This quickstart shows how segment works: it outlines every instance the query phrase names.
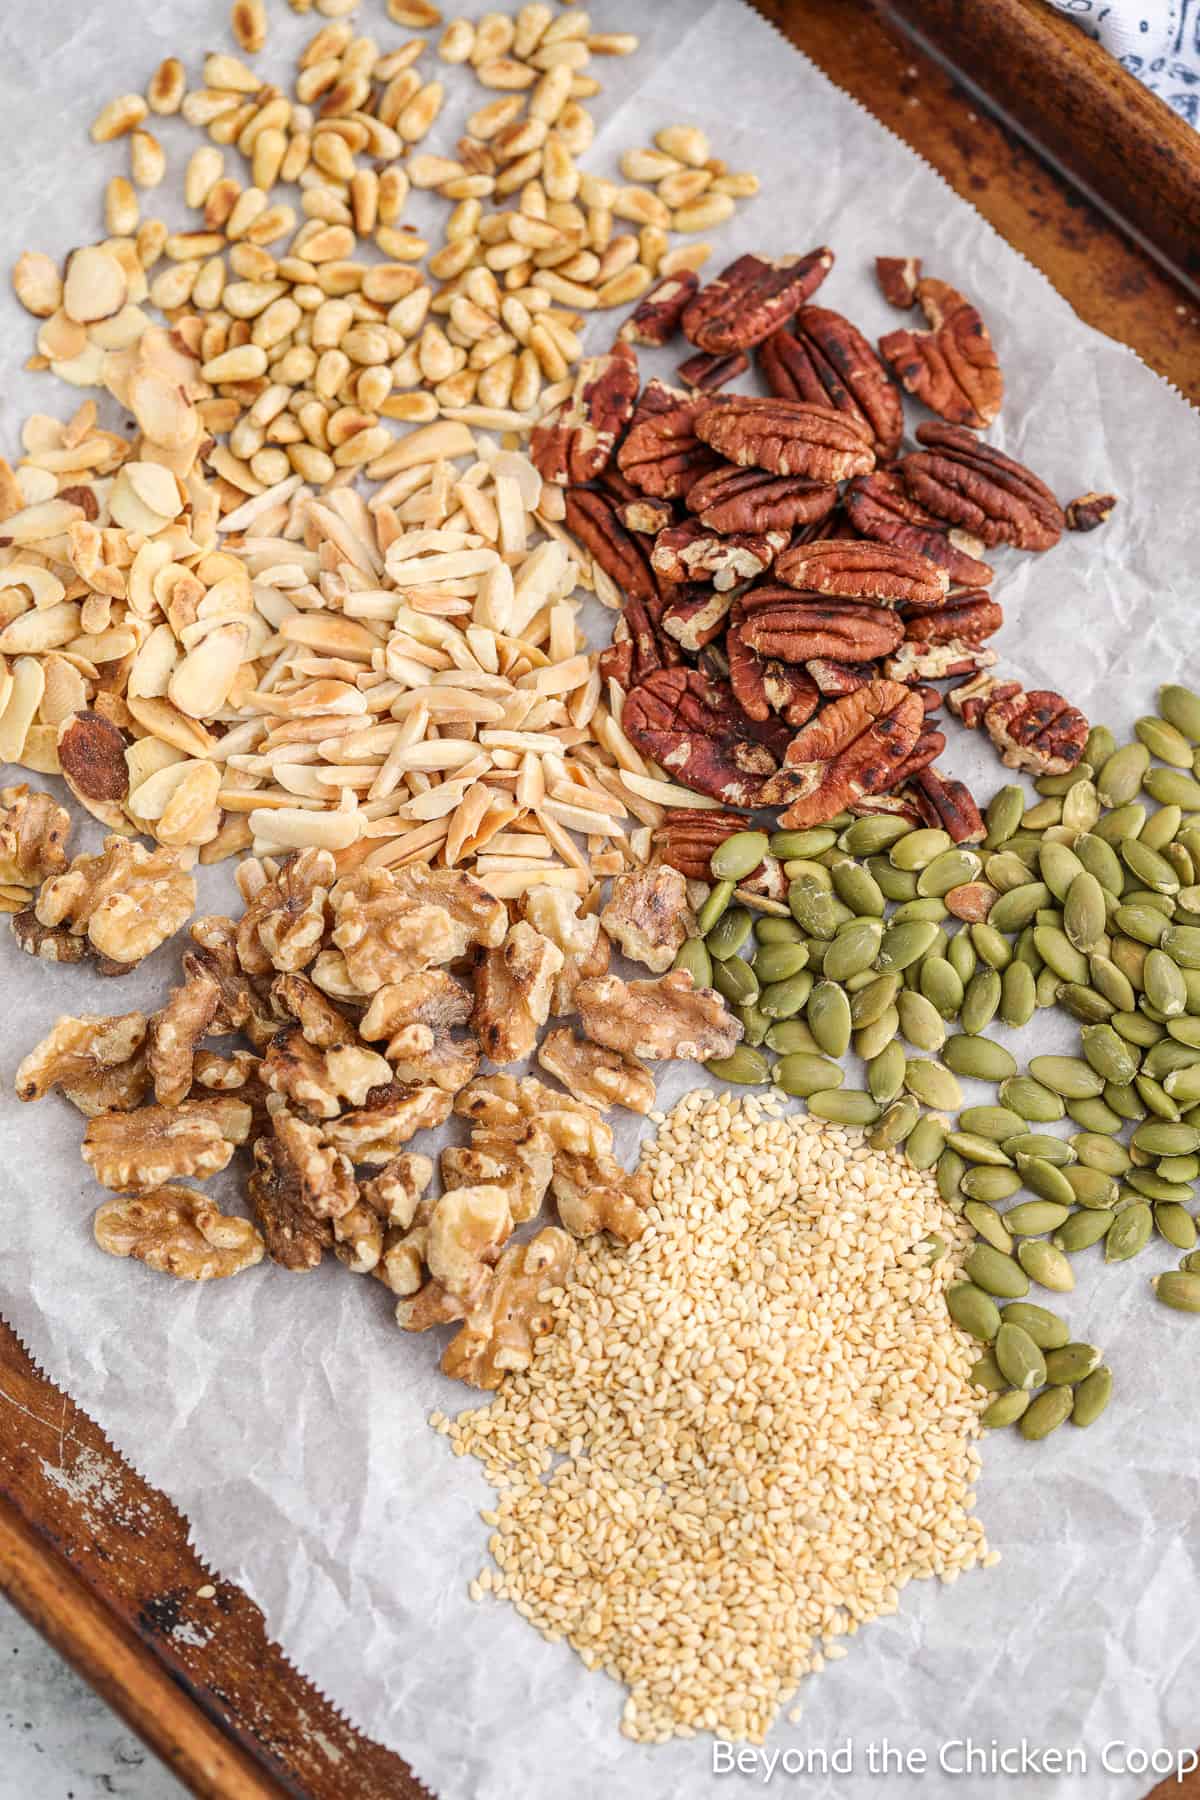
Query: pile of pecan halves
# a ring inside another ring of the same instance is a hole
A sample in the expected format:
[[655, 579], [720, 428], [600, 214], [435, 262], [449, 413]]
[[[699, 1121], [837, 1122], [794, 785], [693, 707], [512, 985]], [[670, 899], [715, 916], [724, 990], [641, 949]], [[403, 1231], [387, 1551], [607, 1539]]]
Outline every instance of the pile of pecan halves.
[[[960, 677], [946, 698], [953, 713], [989, 734], [1008, 767], [1063, 773], [1080, 760], [1089, 724], [1061, 695], [988, 676], [997, 656], [986, 644], [1004, 622], [983, 551], [1003, 546], [1040, 553], [1057, 543], [1064, 528], [1088, 530], [1108, 516], [1114, 497], [1089, 493], [1064, 509], [1039, 477], [977, 435], [998, 416], [1004, 381], [986, 326], [973, 304], [944, 282], [922, 277], [915, 259], [878, 258], [877, 274], [889, 302], [923, 308], [928, 328], [890, 331], [876, 350], [845, 316], [808, 303], [834, 264], [824, 248], [772, 262], [745, 254], [704, 288], [692, 273], [671, 276], [638, 305], [612, 351], [583, 366], [571, 400], [534, 433], [532, 454], [544, 478], [567, 484], [565, 521], [593, 558], [599, 592], [622, 607], [611, 648], [600, 659], [630, 741], [678, 783], [733, 808], [778, 807], [784, 827], [808, 828], [842, 812], [890, 812], [945, 828], [958, 843], [984, 835], [970, 791], [934, 768], [947, 739], [932, 721], [944, 698], [932, 681]], [[641, 390], [634, 345], [663, 346], [680, 330], [696, 351], [679, 367], [686, 389], [651, 379]], [[903, 451], [902, 387], [940, 418], [917, 427], [918, 449]], [[769, 397], [715, 392], [749, 368], [752, 351]]]

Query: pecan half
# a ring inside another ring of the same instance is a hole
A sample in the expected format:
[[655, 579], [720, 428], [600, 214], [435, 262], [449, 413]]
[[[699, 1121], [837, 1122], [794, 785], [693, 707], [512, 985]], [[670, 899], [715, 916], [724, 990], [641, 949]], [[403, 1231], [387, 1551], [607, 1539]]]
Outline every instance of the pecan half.
[[623, 593], [646, 602], [655, 600], [658, 592], [645, 548], [621, 524], [614, 501], [602, 491], [571, 487], [566, 490], [564, 520], [567, 528]]
[[688, 511], [696, 515], [704, 526], [719, 533], [789, 531], [800, 525], [815, 524], [828, 517], [839, 497], [836, 486], [792, 476], [773, 476], [754, 469], [739, 469], [723, 466], [701, 477], [690, 487], [686, 500]]
[[947, 740], [944, 733], [938, 729], [928, 727], [922, 730], [909, 756], [892, 771], [891, 784], [898, 788], [932, 764], [945, 748]]
[[911, 793], [921, 818], [926, 824], [946, 830], [955, 843], [974, 843], [983, 841], [986, 835], [986, 827], [969, 789], [959, 780], [941, 776], [936, 769], [928, 767], [914, 777], [907, 791]]
[[667, 808], [663, 822], [653, 830], [653, 848], [659, 859], [682, 873], [690, 880], [711, 881], [711, 859], [714, 852], [730, 835], [748, 828], [748, 819], [741, 814], [713, 809]]
[[638, 393], [639, 381], [636, 353], [628, 343], [618, 342], [608, 354], [582, 360], [570, 398], [532, 431], [530, 456], [544, 480], [559, 484], [580, 484], [595, 479], [608, 464], [620, 436], [633, 415]]
[[1041, 552], [1057, 544], [1065, 523], [1063, 512], [1050, 489], [1028, 469], [958, 426], [929, 424], [918, 427], [917, 439], [926, 448], [903, 457], [899, 465], [907, 489], [924, 507], [949, 522], [964, 527], [988, 545], [1010, 544], [1021, 549]]
[[[629, 431], [617, 453], [618, 468], [636, 488], [649, 496], [674, 499], [686, 495], [694, 481], [721, 465], [721, 458], [698, 439], [693, 426], [698, 412], [713, 408], [713, 400], [702, 394], [680, 396], [666, 409], [658, 404], [659, 396], [654, 396], [652, 408], [642, 411], [653, 384], [648, 384]], [[663, 395], [677, 392], [658, 385]]]
[[892, 306], [907, 310], [915, 304], [922, 265], [920, 258], [911, 257], [905, 258], [878, 256], [875, 260], [876, 277], [883, 296]]
[[986, 326], [974, 305], [947, 283], [927, 277], [917, 282], [916, 295], [930, 328], [923, 332], [903, 328], [887, 334], [880, 340], [880, 352], [906, 390], [951, 423], [983, 429], [998, 415], [1004, 392], [1003, 376]]
[[993, 699], [983, 714], [983, 725], [1006, 767], [1029, 770], [1039, 775], [1066, 773], [1080, 761], [1090, 728], [1084, 715], [1057, 693], [1047, 690], [1030, 690], [1005, 699]]
[[889, 607], [901, 605], [934, 608], [942, 606], [949, 588], [949, 572], [919, 553], [869, 541], [824, 539], [789, 548], [776, 559], [776, 577], [793, 588], [843, 599], [867, 599]]
[[819, 705], [819, 690], [811, 675], [801, 666], [770, 657], [761, 657], [744, 641], [740, 629], [746, 615], [739, 604], [731, 615], [732, 624], [726, 640], [729, 679], [735, 698], [749, 718], [762, 722], [776, 713], [796, 729], [808, 721]]
[[763, 397], [734, 396], [717, 403], [709, 402], [695, 414], [695, 435], [739, 467], [756, 466], [777, 474], [800, 474], [823, 482], [836, 482], [870, 470], [875, 465], [869, 429], [853, 417], [828, 407]]
[[1005, 683], [977, 672], [968, 680], [948, 691], [947, 700], [950, 711], [970, 729], [975, 729], [981, 724], [984, 712], [995, 701], [1011, 699], [1023, 691], [1018, 682]]
[[763, 780], [775, 771], [788, 734], [777, 722], [764, 725], [743, 715], [729, 686], [711, 681], [698, 671], [679, 668], [659, 671], [628, 694], [622, 716], [623, 728], [632, 742], [684, 785], [734, 806], [753, 807]]
[[903, 412], [901, 398], [870, 343], [852, 322], [831, 309], [806, 306], [798, 314], [795, 333], [782, 329], [759, 346], [758, 359], [770, 391], [781, 398], [825, 404], [857, 418], [871, 430], [877, 454], [890, 458], [898, 449], [903, 432]]
[[749, 369], [749, 357], [743, 350], [724, 355], [714, 355], [699, 351], [679, 365], [676, 372], [688, 386], [705, 393], [715, 392]]
[[856, 477], [845, 494], [844, 505], [851, 522], [862, 536], [922, 554], [946, 568], [954, 585], [980, 587], [988, 585], [994, 576], [992, 568], [972, 553], [982, 546], [966, 532], [946, 525], [923, 507], [907, 492], [900, 478], [890, 470], [878, 469], [867, 475]]
[[777, 657], [787, 663], [800, 663], [827, 657], [841, 662], [868, 662], [895, 651], [903, 639], [903, 625], [891, 609], [856, 601], [822, 604], [798, 598], [790, 589], [779, 587], [759, 588], [742, 597], [748, 613], [737, 631], [742, 642], [765, 657]]
[[719, 586], [687, 583], [678, 588], [678, 598], [673, 598], [665, 607], [661, 616], [661, 628], [685, 650], [695, 654], [720, 636], [734, 600], [733, 589], [723, 589]]
[[918, 612], [905, 617], [906, 640], [926, 644], [940, 644], [955, 641], [971, 644], [982, 643], [995, 634], [1003, 625], [1003, 610], [1000, 604], [981, 593], [968, 592], [957, 596], [939, 610]]
[[786, 806], [779, 819], [783, 826], [803, 828], [823, 822], [863, 795], [880, 792], [892, 786], [894, 770], [903, 765], [915, 746], [923, 728], [924, 711], [920, 698], [896, 682], [873, 681], [857, 692], [831, 703], [791, 740], [780, 775], [763, 787], [762, 802]]
[[1087, 532], [1095, 529], [1105, 522], [1118, 502], [1116, 495], [1089, 492], [1067, 503], [1065, 510], [1066, 527], [1072, 531]]
[[699, 288], [699, 277], [694, 270], [682, 270], [661, 280], [647, 292], [621, 327], [617, 337], [622, 341], [648, 347], [662, 347], [679, 331], [683, 312]]
[[651, 556], [651, 565], [657, 577], [670, 583], [709, 579], [718, 590], [725, 592], [739, 584], [756, 579], [770, 567], [777, 553], [787, 545], [790, 535], [786, 530], [770, 532], [738, 532], [725, 535], [707, 528], [697, 519], [689, 519], [680, 524], [667, 527], [657, 538]]
[[701, 350], [722, 355], [754, 346], [787, 321], [823, 281], [834, 261], [833, 251], [823, 247], [805, 254], [770, 261], [751, 254], [740, 256], [690, 301], [682, 316], [683, 334]]
[[657, 598], [649, 606], [635, 596], [628, 596], [623, 612], [614, 623], [612, 644], [599, 655], [598, 666], [603, 680], [613, 679], [626, 690], [633, 684], [644, 680], [657, 670], [676, 666], [683, 661], [683, 652], [674, 640], [663, 633], [659, 623], [665, 615], [663, 604]]

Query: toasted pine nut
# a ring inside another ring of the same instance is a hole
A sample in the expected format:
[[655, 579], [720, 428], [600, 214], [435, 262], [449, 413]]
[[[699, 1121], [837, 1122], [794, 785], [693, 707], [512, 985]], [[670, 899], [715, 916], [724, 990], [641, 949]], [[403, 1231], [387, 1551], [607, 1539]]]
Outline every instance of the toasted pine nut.
[[713, 177], [709, 171], [702, 169], [687, 169], [666, 177], [657, 184], [657, 193], [666, 204], [674, 208], [689, 205], [700, 198], [712, 185]]
[[409, 182], [405, 171], [396, 165], [380, 171], [377, 204], [378, 223], [387, 226], [394, 225], [402, 212], [409, 190]]
[[712, 245], [705, 243], [696, 243], [682, 246], [669, 251], [659, 259], [656, 272], [660, 275], [670, 275], [685, 269], [699, 270], [712, 254]]
[[93, 141], [97, 143], [109, 142], [131, 131], [145, 119], [149, 110], [145, 99], [139, 94], [126, 94], [117, 97], [107, 103], [93, 121], [90, 134]]
[[139, 221], [139, 201], [132, 185], [125, 177], [115, 176], [106, 185], [104, 208], [106, 229], [112, 236], [132, 236], [137, 229]]
[[238, 47], [247, 54], [256, 54], [264, 48], [267, 35], [267, 21], [264, 0], [234, 0], [231, 15], [231, 30]]
[[660, 129], [655, 135], [655, 144], [659, 149], [691, 167], [702, 167], [712, 153], [707, 136], [700, 128], [686, 125], [673, 125]]
[[437, 46], [437, 55], [443, 61], [450, 64], [460, 64], [469, 61], [475, 42], [475, 26], [468, 18], [455, 18], [445, 28]]
[[476, 67], [477, 78], [483, 86], [496, 89], [518, 91], [531, 87], [537, 79], [536, 71], [528, 65], [509, 58], [500, 58]]
[[726, 221], [732, 216], [735, 209], [735, 201], [729, 194], [704, 194], [698, 201], [674, 211], [672, 225], [675, 230], [687, 233], [709, 229]]
[[149, 110], [157, 115], [164, 116], [178, 112], [186, 89], [186, 76], [183, 64], [178, 58], [168, 57], [160, 64], [148, 84], [147, 95]]

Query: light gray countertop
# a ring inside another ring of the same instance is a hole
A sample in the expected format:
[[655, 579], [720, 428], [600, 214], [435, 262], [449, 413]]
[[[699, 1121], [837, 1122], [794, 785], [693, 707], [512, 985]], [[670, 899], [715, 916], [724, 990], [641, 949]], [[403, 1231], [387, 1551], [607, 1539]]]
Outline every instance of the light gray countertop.
[[150, 1751], [13, 1608], [0, 1597], [0, 1800], [160, 1800], [186, 1800], [186, 1791]]

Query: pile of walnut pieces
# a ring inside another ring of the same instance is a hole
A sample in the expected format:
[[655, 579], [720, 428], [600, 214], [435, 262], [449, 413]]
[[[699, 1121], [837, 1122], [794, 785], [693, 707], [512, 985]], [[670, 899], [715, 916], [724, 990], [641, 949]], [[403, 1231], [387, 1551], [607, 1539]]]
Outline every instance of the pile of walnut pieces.
[[[291, 1271], [314, 1269], [329, 1249], [354, 1273], [374, 1275], [397, 1297], [396, 1318], [406, 1331], [462, 1322], [441, 1363], [447, 1373], [486, 1389], [530, 1361], [532, 1340], [554, 1324], [546, 1297], [567, 1278], [576, 1240], [605, 1229], [622, 1244], [641, 1236], [650, 1183], [617, 1163], [605, 1111], [617, 1103], [643, 1114], [654, 1104], [655, 1078], [641, 1058], [703, 1060], [731, 1053], [742, 1032], [717, 995], [667, 967], [693, 924], [682, 873], [663, 865], [619, 875], [602, 915], [582, 911], [579, 895], [550, 886], [506, 905], [465, 872], [412, 865], [339, 874], [331, 853], [310, 848], [278, 864], [246, 860], [237, 875], [246, 909], [239, 920], [211, 915], [194, 921], [180, 984], [157, 1014], [63, 1017], [17, 1070], [18, 1097], [34, 1101], [57, 1085], [88, 1120], [81, 1153], [100, 1184], [115, 1195], [95, 1216], [100, 1247], [187, 1280], [232, 1275], [267, 1256]], [[256, 1222], [226, 1215], [188, 1182], [222, 1171], [244, 1147], [252, 1160], [245, 1188]], [[434, 1161], [410, 1145], [454, 1115], [468, 1123], [468, 1140], [440, 1151], [441, 1196], [430, 1194]], [[608, 973], [609, 935], [656, 976], [627, 982]], [[510, 1243], [515, 1228], [535, 1220], [549, 1194], [560, 1222]], [[506, 1071], [533, 1054], [561, 1087]], [[247, 1047], [209, 1042], [241, 1036]], [[480, 1075], [481, 1056], [500, 1068]], [[551, 1016], [562, 1022], [537, 1041]]]
[[187, 854], [160, 847], [150, 852], [123, 836], [111, 835], [97, 854], [81, 853], [68, 863], [69, 812], [44, 793], [32, 792], [25, 783], [0, 789], [0, 910], [10, 914], [13, 934], [22, 950], [50, 963], [79, 963], [89, 956], [97, 973], [124, 975], [181, 928], [195, 908], [196, 883], [187, 866]]
[[[960, 843], [983, 835], [971, 794], [933, 767], [947, 740], [931, 719], [943, 702], [934, 680], [967, 677], [967, 722], [984, 726], [1008, 765], [1059, 773], [1079, 762], [1088, 721], [1059, 695], [980, 677], [997, 659], [987, 643], [1004, 621], [983, 553], [1004, 545], [1036, 553], [1053, 547], [1064, 529], [1090, 530], [1111, 512], [1113, 496], [1085, 495], [1064, 509], [1039, 477], [977, 436], [999, 413], [1004, 380], [986, 327], [974, 305], [942, 281], [922, 278], [916, 260], [880, 258], [876, 269], [886, 297], [900, 307], [920, 303], [929, 329], [888, 332], [876, 352], [848, 318], [809, 302], [835, 260], [826, 247], [773, 262], [745, 254], [705, 287], [687, 270], [661, 283], [635, 308], [612, 352], [582, 368], [571, 400], [533, 432], [531, 454], [545, 480], [566, 483], [565, 522], [594, 559], [597, 592], [622, 612], [601, 663], [611, 709], [627, 739], [679, 784], [733, 808], [779, 807], [783, 826], [814, 826], [842, 811], [891, 812], [944, 828]], [[640, 391], [631, 344], [663, 346], [680, 330], [697, 351], [679, 366], [686, 389], [651, 379]], [[903, 450], [903, 398], [892, 378], [939, 417], [917, 428], [918, 449]], [[747, 369], [753, 351], [768, 397], [715, 392]]]

